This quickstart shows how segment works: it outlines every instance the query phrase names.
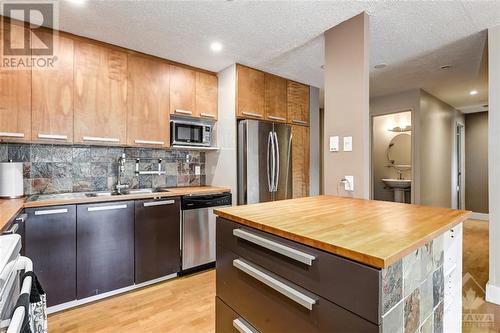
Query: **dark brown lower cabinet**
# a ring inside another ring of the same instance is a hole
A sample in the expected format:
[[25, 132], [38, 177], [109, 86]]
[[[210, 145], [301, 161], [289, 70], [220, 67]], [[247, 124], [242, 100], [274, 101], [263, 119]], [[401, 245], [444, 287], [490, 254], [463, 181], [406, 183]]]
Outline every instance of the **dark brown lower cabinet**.
[[134, 284], [134, 201], [122, 201], [118, 202], [78, 205], [77, 210], [77, 279], [77, 298], [81, 299], [129, 286]]
[[25, 224], [25, 255], [33, 261], [34, 270], [47, 294], [47, 304], [50, 306], [74, 300], [76, 299], [76, 208], [73, 204], [66, 206], [59, 206], [39, 208], [32, 208], [26, 209], [27, 218]]
[[157, 200], [141, 200], [135, 201], [135, 282], [139, 283], [159, 278], [180, 271], [180, 202], [179, 198], [164, 198]]

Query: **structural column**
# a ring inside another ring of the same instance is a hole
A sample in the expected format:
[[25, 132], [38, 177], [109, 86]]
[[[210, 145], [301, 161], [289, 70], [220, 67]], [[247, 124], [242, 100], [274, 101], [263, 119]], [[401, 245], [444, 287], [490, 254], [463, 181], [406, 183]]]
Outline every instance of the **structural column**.
[[500, 26], [488, 30], [489, 66], [489, 96], [488, 135], [488, 144], [489, 209], [489, 278], [486, 291], [486, 300], [500, 305], [500, 204], [500, 148], [498, 144], [500, 141]]
[[[325, 32], [325, 101], [324, 124], [324, 194], [347, 195], [362, 198], [369, 198], [369, 169], [370, 165], [369, 122], [369, 18], [366, 13], [362, 13], [332, 28]], [[340, 183], [345, 176], [353, 176], [354, 192], [348, 192], [344, 191], [344, 185]], [[333, 135], [339, 137], [339, 152], [330, 152], [330, 139]], [[352, 137], [352, 151], [343, 151], [343, 137]]]

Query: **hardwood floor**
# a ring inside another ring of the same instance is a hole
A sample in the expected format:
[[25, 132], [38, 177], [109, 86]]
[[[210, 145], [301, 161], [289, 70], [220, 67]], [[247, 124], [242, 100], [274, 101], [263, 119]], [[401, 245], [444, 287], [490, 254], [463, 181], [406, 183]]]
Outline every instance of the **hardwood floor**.
[[195, 333], [209, 333], [215, 331], [215, 271], [211, 270], [197, 274], [161, 283], [107, 299], [49, 316], [48, 324], [50, 333], [69, 332], [100, 332], [137, 332], [146, 333], [150, 332]]
[[[215, 270], [210, 270], [195, 275], [161, 283], [135, 291], [49, 316], [49, 333], [67, 332], [138, 332], [211, 333], [215, 331]], [[472, 278], [464, 278], [464, 307], [463, 312], [466, 316], [463, 325], [463, 333], [500, 332], [500, 306], [484, 302], [484, 292], [488, 277], [488, 223], [483, 221], [469, 220], [464, 223], [464, 241], [463, 270], [465, 277], [468, 272]]]

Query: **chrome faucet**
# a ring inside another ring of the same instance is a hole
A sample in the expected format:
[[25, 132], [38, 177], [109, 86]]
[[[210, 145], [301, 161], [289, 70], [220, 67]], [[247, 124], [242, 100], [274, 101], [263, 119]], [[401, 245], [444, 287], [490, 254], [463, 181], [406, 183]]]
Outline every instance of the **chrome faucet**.
[[118, 171], [117, 182], [115, 186], [116, 192], [121, 195], [123, 189], [128, 189], [130, 185], [121, 183], [121, 179], [125, 171], [125, 168], [126, 156], [124, 152], [121, 157], [119, 159], [118, 167]]

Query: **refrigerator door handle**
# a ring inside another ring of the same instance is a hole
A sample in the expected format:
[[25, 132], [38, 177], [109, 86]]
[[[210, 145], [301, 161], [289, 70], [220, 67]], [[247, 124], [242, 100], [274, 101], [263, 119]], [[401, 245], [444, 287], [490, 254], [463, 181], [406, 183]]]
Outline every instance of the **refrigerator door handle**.
[[279, 164], [280, 157], [279, 144], [277, 135], [275, 131], [274, 130], [273, 134], [275, 145], [275, 152], [274, 150], [276, 164], [276, 168], [274, 184], [274, 192], [277, 192], [278, 190], [279, 181], [280, 169], [280, 162]]
[[272, 181], [270, 171], [270, 164], [269, 166], [270, 160], [270, 145], [271, 147], [271, 151], [273, 146], [272, 141], [272, 132], [269, 132], [268, 138], [267, 151], [267, 165], [266, 163], [267, 174], [268, 186], [269, 192], [272, 192]]

